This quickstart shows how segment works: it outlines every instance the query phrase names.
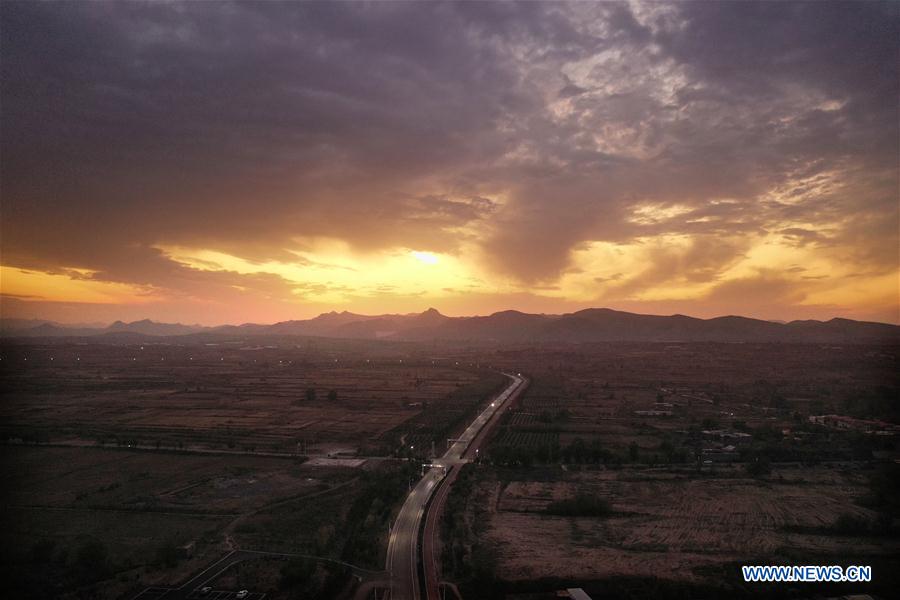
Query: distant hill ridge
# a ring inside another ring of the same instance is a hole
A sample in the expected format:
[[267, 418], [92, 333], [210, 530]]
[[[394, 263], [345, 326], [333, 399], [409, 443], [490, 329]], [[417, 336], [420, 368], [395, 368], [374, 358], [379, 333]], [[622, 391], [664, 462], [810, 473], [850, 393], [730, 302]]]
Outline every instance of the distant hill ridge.
[[247, 324], [212, 327], [154, 322], [146, 319], [129, 323], [118, 321], [106, 327], [67, 326], [47, 321], [0, 320], [0, 334], [6, 337], [45, 337], [130, 336], [172, 337], [196, 334], [256, 336], [262, 335], [307, 336], [360, 339], [524, 342], [677, 341], [734, 342], [824, 342], [835, 343], [900, 342], [900, 326], [890, 324], [835, 318], [828, 321], [800, 320], [785, 323], [735, 316], [702, 319], [678, 314], [669, 316], [636, 314], [604, 308], [593, 308], [560, 315], [532, 314], [507, 309], [487, 316], [449, 317], [432, 308], [421, 313], [374, 315], [361, 315], [345, 311], [324, 313], [312, 319], [283, 321], [269, 325]]

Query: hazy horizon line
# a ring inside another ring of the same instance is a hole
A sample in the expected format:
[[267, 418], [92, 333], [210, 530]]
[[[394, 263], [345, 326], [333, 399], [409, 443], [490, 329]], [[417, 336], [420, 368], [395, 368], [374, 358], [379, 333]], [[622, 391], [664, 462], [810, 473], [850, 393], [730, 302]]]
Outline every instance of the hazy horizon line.
[[408, 317], [420, 315], [433, 311], [445, 317], [454, 319], [488, 317], [501, 313], [512, 312], [521, 314], [554, 317], [561, 317], [589, 310], [607, 310], [613, 312], [642, 316], [661, 317], [675, 317], [680, 316], [705, 321], [731, 317], [743, 318], [757, 321], [784, 324], [807, 321], [824, 323], [835, 320], [844, 320], [862, 323], [873, 323], [900, 326], [900, 319], [896, 322], [867, 319], [857, 319], [839, 316], [824, 318], [773, 319], [749, 316], [738, 313], [719, 314], [715, 316], [703, 317], [681, 312], [667, 313], [637, 312], [602, 306], [598, 306], [563, 312], [530, 312], [513, 308], [498, 310], [487, 313], [461, 314], [447, 314], [432, 305], [423, 311], [401, 312], [367, 313], [333, 309], [321, 312], [313, 316], [267, 321], [256, 321], [252, 320], [224, 322], [209, 324], [146, 317], [130, 320], [119, 318], [106, 321], [76, 321], [37, 317], [0, 316], [0, 322], [13, 321], [27, 321], [60, 325], [66, 327], [97, 328], [108, 328], [116, 323], [131, 324], [146, 321], [159, 324], [179, 325], [209, 329], [232, 326], [237, 327], [248, 325], [270, 326], [280, 323], [295, 321], [307, 321], [331, 314], [347, 314], [370, 318], [389, 317]]

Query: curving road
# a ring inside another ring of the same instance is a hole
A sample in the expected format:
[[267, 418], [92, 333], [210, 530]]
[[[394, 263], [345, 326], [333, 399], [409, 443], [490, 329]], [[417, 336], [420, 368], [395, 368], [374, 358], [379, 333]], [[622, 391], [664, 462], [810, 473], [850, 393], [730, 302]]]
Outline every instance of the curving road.
[[451, 467], [467, 462], [465, 454], [471, 444], [496, 414], [521, 386], [524, 380], [519, 375], [505, 374], [512, 381], [472, 422], [441, 458], [433, 460], [430, 468], [408, 495], [393, 525], [389, 539], [386, 568], [390, 576], [390, 600], [417, 600], [421, 597], [418, 570], [419, 547], [418, 543], [419, 533], [428, 502]]

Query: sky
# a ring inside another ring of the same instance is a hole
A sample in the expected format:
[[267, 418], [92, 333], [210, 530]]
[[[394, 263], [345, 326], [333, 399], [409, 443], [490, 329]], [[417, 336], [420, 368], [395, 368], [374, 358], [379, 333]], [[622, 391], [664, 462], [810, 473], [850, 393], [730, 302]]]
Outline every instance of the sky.
[[0, 311], [4, 318], [40, 318], [72, 323], [143, 319], [208, 324], [281, 321], [340, 309], [370, 314], [419, 312], [433, 306], [447, 315], [487, 314], [501, 310], [561, 313], [592, 307], [705, 317], [733, 314], [780, 320], [839, 317], [900, 322], [900, 179], [900, 3], [834, 2], [528, 3], [276, 3], [2, 2], [0, 11]]

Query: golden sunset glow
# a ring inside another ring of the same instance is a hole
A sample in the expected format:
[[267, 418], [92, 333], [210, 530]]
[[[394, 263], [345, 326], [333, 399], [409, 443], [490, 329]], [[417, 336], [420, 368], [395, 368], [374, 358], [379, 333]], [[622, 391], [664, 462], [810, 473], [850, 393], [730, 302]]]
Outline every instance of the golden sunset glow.
[[439, 261], [438, 257], [434, 254], [427, 252], [411, 251], [410, 253], [413, 257], [422, 262], [426, 264], [433, 265], [437, 264]]
[[340, 241], [320, 240], [315, 243], [316, 249], [297, 257], [297, 262], [266, 262], [256, 263], [220, 252], [173, 247], [162, 249], [172, 259], [193, 269], [206, 272], [227, 271], [243, 275], [256, 274], [273, 274], [283, 278], [292, 289], [293, 299], [301, 305], [304, 300], [352, 307], [354, 299], [361, 297], [374, 297], [385, 298], [387, 307], [391, 296], [419, 296], [426, 298], [441, 298], [453, 293], [484, 287], [474, 270], [468, 268], [456, 257], [396, 248], [374, 253], [356, 253]]
[[[398, 299], [411, 309], [473, 294], [527, 294], [577, 305], [704, 300], [729, 283], [751, 280], [763, 274], [776, 274], [790, 285], [797, 306], [853, 306], [874, 311], [890, 307], [897, 284], [896, 273], [857, 275], [855, 265], [816, 251], [786, 243], [782, 236], [770, 234], [728, 241], [742, 250], [721, 260], [715, 257], [715, 248], [702, 247], [703, 240], [683, 235], [638, 238], [628, 244], [593, 242], [573, 251], [567, 271], [554, 281], [524, 285], [502, 278], [492, 280], [489, 268], [478, 266], [477, 255], [457, 256], [397, 248], [378, 252], [359, 253], [340, 241], [321, 240], [293, 261], [251, 261], [219, 251], [178, 247], [160, 247], [165, 256], [198, 275], [231, 273], [237, 280], [229, 286], [240, 295], [254, 294], [261, 286], [240, 285], [240, 276], [276, 276], [285, 283], [283, 291], [268, 298], [294, 306], [298, 316], [314, 316], [316, 309], [329, 306], [352, 310], [363, 306], [390, 312]], [[132, 303], [151, 304], [172, 299], [165, 290], [93, 280], [90, 271], [73, 271], [66, 274], [53, 274], [2, 267], [3, 294], [43, 301], [101, 304]], [[417, 298], [418, 304], [409, 305], [408, 300]]]
[[81, 271], [65, 274], [55, 274], [24, 270], [11, 267], [0, 266], [0, 282], [3, 294], [43, 301], [89, 303], [153, 302], [153, 296], [148, 294], [149, 290], [142, 290], [136, 286], [91, 280], [89, 272]]

